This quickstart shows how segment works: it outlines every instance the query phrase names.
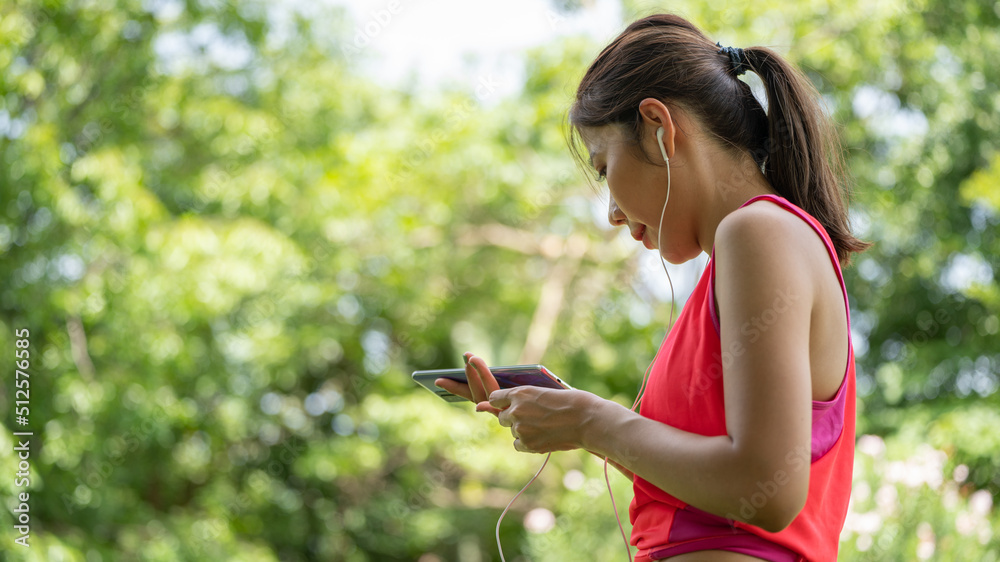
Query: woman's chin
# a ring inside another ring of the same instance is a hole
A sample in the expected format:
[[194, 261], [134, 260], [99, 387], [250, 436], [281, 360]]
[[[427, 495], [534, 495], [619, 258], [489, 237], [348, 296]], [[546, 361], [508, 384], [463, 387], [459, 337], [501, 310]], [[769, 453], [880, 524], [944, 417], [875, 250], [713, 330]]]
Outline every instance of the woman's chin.
[[660, 258], [673, 265], [681, 265], [696, 258], [701, 255], [702, 251], [694, 255], [682, 254], [678, 254], [670, 252], [669, 249], [661, 251], [657, 250]]

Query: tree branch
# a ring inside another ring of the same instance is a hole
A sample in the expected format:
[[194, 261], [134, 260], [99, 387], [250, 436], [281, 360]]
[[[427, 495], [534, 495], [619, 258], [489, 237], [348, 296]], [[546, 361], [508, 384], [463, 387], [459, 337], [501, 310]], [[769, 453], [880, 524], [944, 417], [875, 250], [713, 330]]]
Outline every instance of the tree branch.
[[565, 243], [565, 258], [556, 264], [542, 286], [541, 294], [528, 330], [527, 336], [518, 361], [519, 364], [529, 364], [538, 363], [544, 355], [550, 342], [555, 325], [564, 302], [565, 290], [576, 275], [582, 258], [588, 247], [587, 239], [580, 235], [572, 235]]
[[83, 378], [89, 381], [93, 380], [96, 370], [87, 350], [87, 341], [86, 336], [82, 322], [78, 316], [69, 316], [66, 322], [70, 341], [71, 353], [75, 364]]

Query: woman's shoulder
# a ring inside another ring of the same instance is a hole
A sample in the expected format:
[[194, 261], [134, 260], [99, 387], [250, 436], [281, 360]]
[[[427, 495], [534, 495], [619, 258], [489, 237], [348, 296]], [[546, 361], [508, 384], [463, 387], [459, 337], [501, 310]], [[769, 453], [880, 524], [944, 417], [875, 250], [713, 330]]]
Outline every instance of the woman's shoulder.
[[807, 218], [806, 214], [789, 203], [787, 208], [774, 199], [764, 198], [739, 208], [725, 216], [719, 225], [716, 234], [716, 246], [734, 247], [741, 251], [765, 252], [772, 255], [784, 253], [795, 254], [802, 252], [825, 254], [824, 242], [820, 234]]
[[732, 278], [733, 282], [745, 289], [764, 291], [777, 286], [788, 287], [810, 298], [814, 297], [815, 288], [828, 282], [823, 277], [829, 275], [830, 262], [824, 240], [819, 232], [804, 217], [774, 201], [763, 199], [742, 207], [730, 213], [720, 222], [715, 239], [715, 252], [718, 273]]

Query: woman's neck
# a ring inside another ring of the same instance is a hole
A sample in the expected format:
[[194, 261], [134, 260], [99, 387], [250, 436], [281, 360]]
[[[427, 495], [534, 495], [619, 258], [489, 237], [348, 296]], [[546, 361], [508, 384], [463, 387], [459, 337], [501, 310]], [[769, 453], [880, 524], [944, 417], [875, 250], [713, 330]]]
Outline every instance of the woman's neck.
[[763, 174], [750, 157], [735, 158], [722, 151], [708, 157], [701, 167], [705, 214], [701, 216], [701, 224], [699, 228], [699, 242], [703, 250], [710, 255], [713, 249], [716, 230], [723, 219], [753, 197], [767, 194], [778, 195]]

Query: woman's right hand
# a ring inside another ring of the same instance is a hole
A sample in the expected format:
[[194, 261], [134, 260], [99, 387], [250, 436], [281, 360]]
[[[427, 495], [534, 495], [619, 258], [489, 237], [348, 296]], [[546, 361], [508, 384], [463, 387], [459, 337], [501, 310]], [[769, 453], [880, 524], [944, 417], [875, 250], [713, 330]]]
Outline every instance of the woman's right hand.
[[446, 378], [435, 379], [435, 385], [451, 393], [465, 398], [477, 404], [476, 411], [487, 411], [499, 416], [500, 410], [489, 405], [489, 395], [500, 388], [498, 383], [483, 359], [468, 352], [463, 355], [466, 362], [465, 370], [468, 384]]

